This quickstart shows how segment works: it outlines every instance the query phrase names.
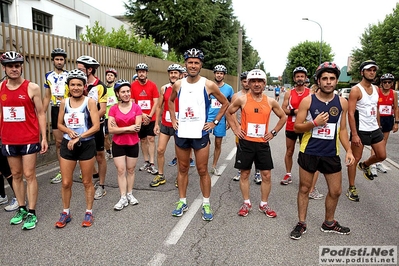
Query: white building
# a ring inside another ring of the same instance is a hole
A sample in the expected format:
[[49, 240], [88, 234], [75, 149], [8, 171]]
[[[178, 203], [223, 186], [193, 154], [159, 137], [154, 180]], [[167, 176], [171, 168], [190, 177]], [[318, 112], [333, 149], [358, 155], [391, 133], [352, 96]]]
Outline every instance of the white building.
[[80, 0], [0, 0], [0, 18], [2, 22], [26, 28], [50, 33], [56, 35], [63, 36], [79, 40], [80, 33], [85, 33], [86, 26], [93, 27], [96, 21], [109, 32], [114, 28], [116, 30], [123, 26], [129, 31], [130, 25], [109, 15]]

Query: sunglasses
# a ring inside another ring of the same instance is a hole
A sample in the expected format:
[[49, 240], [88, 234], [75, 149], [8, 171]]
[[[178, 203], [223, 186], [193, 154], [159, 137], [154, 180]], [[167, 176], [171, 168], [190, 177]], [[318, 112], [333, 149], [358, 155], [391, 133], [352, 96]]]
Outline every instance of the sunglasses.
[[392, 84], [392, 81], [383, 81], [383, 84]]

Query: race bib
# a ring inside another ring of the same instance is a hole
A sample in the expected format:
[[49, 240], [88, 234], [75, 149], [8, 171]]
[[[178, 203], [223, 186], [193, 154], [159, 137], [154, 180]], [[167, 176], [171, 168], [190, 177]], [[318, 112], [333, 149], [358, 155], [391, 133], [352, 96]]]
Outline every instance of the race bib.
[[336, 124], [332, 123], [328, 123], [323, 126], [318, 126], [313, 128], [312, 131], [312, 137], [314, 138], [328, 140], [333, 140], [335, 135]]
[[65, 93], [65, 86], [63, 85], [56, 84], [56, 85], [52, 87], [52, 95], [58, 97], [63, 97]]
[[367, 112], [370, 116], [375, 117], [377, 116], [377, 111], [375, 107], [374, 106], [370, 108]]
[[220, 109], [222, 105], [217, 99], [212, 98], [211, 101], [211, 108], [218, 108]]
[[26, 120], [25, 115], [25, 111], [24, 106], [20, 106], [22, 107], [3, 107], [3, 121], [6, 122], [22, 122]]
[[107, 98], [107, 106], [111, 106], [116, 104], [117, 102], [117, 100], [115, 96], [111, 96]]
[[265, 134], [266, 128], [266, 124], [262, 124], [248, 123], [247, 126], [247, 136], [257, 138], [263, 138]]
[[64, 120], [66, 127], [71, 128], [83, 128], [84, 126], [84, 114], [79, 112], [76, 112], [72, 113], [66, 113], [64, 116]]
[[[168, 111], [166, 111], [165, 116], [165, 121], [169, 122], [173, 122], [171, 120], [170, 112]], [[176, 120], [178, 118], [178, 114], [179, 113], [175, 112]]]
[[150, 110], [151, 108], [151, 101], [149, 100], [140, 100], [139, 99], [138, 104], [142, 110]]
[[380, 104], [379, 109], [380, 114], [385, 115], [391, 115], [392, 113], [392, 106], [390, 105], [381, 105]]

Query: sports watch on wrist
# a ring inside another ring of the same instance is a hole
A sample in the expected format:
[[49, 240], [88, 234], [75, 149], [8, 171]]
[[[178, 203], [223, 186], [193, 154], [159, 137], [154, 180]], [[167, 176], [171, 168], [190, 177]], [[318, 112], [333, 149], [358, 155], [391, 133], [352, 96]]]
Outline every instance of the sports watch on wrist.
[[218, 123], [220, 122], [216, 119], [212, 121], [214, 122], [213, 123], [216, 125], [220, 124]]
[[270, 133], [275, 137], [276, 135], [277, 137], [277, 132], [273, 129]]

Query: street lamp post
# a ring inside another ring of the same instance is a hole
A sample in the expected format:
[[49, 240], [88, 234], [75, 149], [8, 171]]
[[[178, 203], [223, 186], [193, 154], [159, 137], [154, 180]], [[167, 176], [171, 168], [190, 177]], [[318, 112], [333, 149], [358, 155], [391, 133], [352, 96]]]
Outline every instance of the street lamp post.
[[323, 63], [322, 62], [322, 44], [323, 40], [322, 33], [322, 26], [317, 22], [313, 20], [311, 20], [307, 18], [302, 18], [302, 20], [305, 20], [310, 21], [315, 23], [320, 27], [321, 33], [320, 48], [320, 53], [319, 64]]

